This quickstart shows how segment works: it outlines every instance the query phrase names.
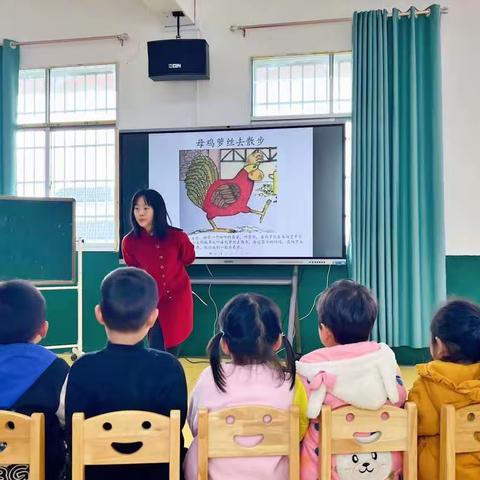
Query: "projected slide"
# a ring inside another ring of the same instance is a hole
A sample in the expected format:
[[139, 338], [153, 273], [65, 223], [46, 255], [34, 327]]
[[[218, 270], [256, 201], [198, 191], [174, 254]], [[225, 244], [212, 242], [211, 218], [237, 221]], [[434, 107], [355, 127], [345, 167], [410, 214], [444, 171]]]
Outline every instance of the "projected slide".
[[313, 180], [313, 128], [297, 128], [187, 132], [149, 134], [149, 184], [164, 195], [173, 224], [178, 225], [188, 233], [195, 246], [198, 257], [311, 257], [313, 250]]

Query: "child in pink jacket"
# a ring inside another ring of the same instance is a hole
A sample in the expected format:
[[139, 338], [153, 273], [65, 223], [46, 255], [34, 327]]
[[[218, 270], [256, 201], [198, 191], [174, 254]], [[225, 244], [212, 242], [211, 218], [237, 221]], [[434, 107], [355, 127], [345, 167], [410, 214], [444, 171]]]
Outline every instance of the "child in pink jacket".
[[[368, 340], [377, 316], [377, 304], [371, 292], [365, 287], [351, 280], [342, 280], [335, 283], [322, 294], [317, 305], [320, 338], [325, 348], [316, 350], [304, 356], [297, 364], [297, 371], [304, 381], [309, 399], [307, 413], [310, 420], [310, 425], [302, 445], [301, 454], [301, 480], [316, 480], [318, 476], [318, 452], [319, 424], [317, 419], [323, 404], [330, 405], [333, 410], [349, 404], [358, 408], [375, 410], [387, 403], [402, 407], [406, 399], [406, 394], [393, 351], [386, 345]], [[332, 456], [332, 480], [398, 480], [402, 472], [402, 453], [389, 453], [373, 452]], [[364, 438], [367, 443], [372, 432], [359, 432]]]
[[[274, 302], [263, 296], [255, 294], [242, 294], [236, 296], [226, 304], [219, 316], [219, 324], [221, 331], [209, 342], [210, 367], [203, 371], [192, 393], [187, 419], [194, 438], [184, 462], [184, 471], [186, 480], [197, 480], [198, 434], [198, 410], [204, 408], [213, 411], [241, 405], [264, 405], [286, 410], [293, 404], [298, 405], [300, 412], [300, 442], [308, 426], [308, 419], [306, 415], [307, 397], [302, 381], [295, 376], [295, 359], [293, 349], [288, 340], [282, 335], [280, 311]], [[288, 480], [288, 458], [279, 456], [265, 456], [242, 458], [217, 458], [209, 460], [208, 475], [210, 480]], [[240, 445], [249, 446], [257, 444], [263, 440], [240, 436], [234, 440]], [[285, 366], [277, 357], [276, 352], [283, 346], [286, 352]], [[230, 362], [221, 362], [221, 353], [229, 357]]]

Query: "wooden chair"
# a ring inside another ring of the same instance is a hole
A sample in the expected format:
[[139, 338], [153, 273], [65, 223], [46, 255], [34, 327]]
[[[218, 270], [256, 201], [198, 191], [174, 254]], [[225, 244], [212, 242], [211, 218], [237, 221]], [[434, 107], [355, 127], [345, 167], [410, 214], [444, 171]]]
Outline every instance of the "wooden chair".
[[[198, 480], [208, 480], [208, 458], [241, 457], [280, 456], [288, 456], [289, 462], [289, 480], [299, 480], [299, 410], [297, 406], [291, 406], [288, 411], [266, 406], [239, 406], [208, 413], [207, 409], [200, 409], [198, 424]], [[257, 445], [247, 447], [239, 445], [235, 440], [236, 436], [260, 437], [261, 441]]]
[[45, 476], [45, 449], [44, 426], [44, 415], [41, 413], [34, 413], [30, 416], [20, 414], [9, 411], [4, 411], [0, 410], [0, 443], [2, 447], [0, 450], [0, 465], [29, 465], [29, 480], [44, 480]]
[[[375, 411], [363, 410], [348, 406], [332, 411], [330, 406], [323, 406], [320, 419], [319, 444], [319, 462], [320, 480], [331, 480], [331, 455], [344, 454], [354, 454], [380, 452], [404, 452], [403, 461], [403, 479], [408, 480], [413, 480], [417, 478], [417, 409], [415, 403], [407, 402], [404, 409], [391, 406], [385, 406]], [[358, 433], [371, 433], [368, 438], [368, 443]]]
[[440, 480], [455, 480], [456, 476], [456, 454], [461, 453], [465, 453], [480, 452], [480, 405], [475, 405], [469, 406], [456, 410], [453, 405], [443, 405], [441, 411], [440, 434]]
[[180, 414], [178, 410], [170, 411], [170, 417], [150, 412], [140, 411], [119, 411], [96, 416], [85, 420], [83, 413], [74, 413], [72, 421], [72, 480], [84, 480], [85, 465], [105, 465], [163, 463], [169, 462], [170, 479], [176, 480], [180, 479]]

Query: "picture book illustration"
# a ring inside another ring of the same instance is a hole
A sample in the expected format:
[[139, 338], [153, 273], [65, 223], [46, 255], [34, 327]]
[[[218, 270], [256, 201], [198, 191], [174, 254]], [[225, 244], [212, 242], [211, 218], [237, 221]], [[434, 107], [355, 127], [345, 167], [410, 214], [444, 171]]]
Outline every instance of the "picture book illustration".
[[149, 186], [162, 192], [168, 206], [171, 223], [187, 233], [195, 248], [197, 258], [260, 258], [307, 257], [312, 255], [313, 207], [313, 138], [311, 128], [282, 129], [243, 131], [239, 130], [198, 132], [177, 132], [170, 134], [152, 134], [149, 140]]
[[200, 150], [179, 150], [179, 177], [184, 186], [179, 190], [185, 192], [180, 201], [181, 208], [186, 214], [181, 215], [182, 219], [194, 220], [181, 226], [190, 234], [198, 234], [215, 232], [228, 233], [251, 231], [267, 231], [264, 220], [273, 215], [278, 193], [277, 147], [263, 147], [254, 149], [244, 148]]

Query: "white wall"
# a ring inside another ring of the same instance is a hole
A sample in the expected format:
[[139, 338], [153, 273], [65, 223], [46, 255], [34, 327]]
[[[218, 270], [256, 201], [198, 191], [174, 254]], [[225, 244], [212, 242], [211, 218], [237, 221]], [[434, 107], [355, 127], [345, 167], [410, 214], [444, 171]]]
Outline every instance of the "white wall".
[[[114, 41], [70, 45], [21, 48], [21, 67], [64, 65], [104, 62], [117, 62], [119, 66], [119, 128], [127, 129], [247, 124], [250, 117], [250, 57], [255, 56], [351, 49], [351, 24], [338, 24], [272, 29], [246, 33], [247, 37], [228, 31], [231, 24], [263, 23], [321, 18], [349, 17], [354, 10], [397, 7], [405, 11], [414, 0], [197, 0], [197, 17], [202, 36], [210, 43], [211, 80], [195, 82], [152, 82], [147, 75], [146, 41], [175, 35], [172, 30], [165, 32], [160, 19], [147, 10], [139, 0], [0, 0], [3, 13], [0, 19], [0, 31], [3, 37], [18, 40], [32, 40], [78, 36], [103, 35], [127, 32], [132, 39], [122, 48]], [[442, 6], [449, 6], [449, 14], [442, 18], [445, 179], [447, 254], [480, 255], [480, 188], [476, 188], [480, 175], [480, 165], [477, 142], [480, 137], [480, 96], [478, 92], [480, 81], [480, 64], [476, 61], [480, 39], [478, 20], [480, 16], [480, 0], [443, 0]], [[420, 8], [428, 6], [431, 2], [419, 0], [414, 4]], [[184, 36], [195, 36], [198, 32], [190, 31]]]

